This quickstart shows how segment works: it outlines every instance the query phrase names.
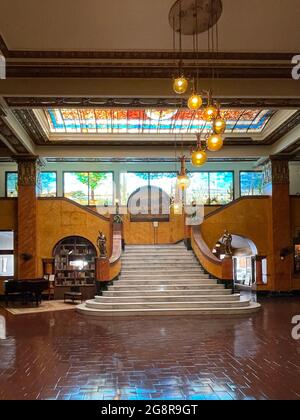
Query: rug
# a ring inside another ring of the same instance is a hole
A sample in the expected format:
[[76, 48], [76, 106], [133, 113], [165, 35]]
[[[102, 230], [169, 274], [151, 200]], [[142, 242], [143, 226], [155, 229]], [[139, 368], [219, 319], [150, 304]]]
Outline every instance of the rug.
[[39, 307], [33, 306], [17, 306], [11, 305], [8, 307], [5, 306], [5, 303], [2, 302], [0, 305], [5, 310], [14, 315], [20, 315], [33, 314], [49, 312], [69, 310], [74, 310], [78, 304], [65, 303], [62, 301], [43, 301]]

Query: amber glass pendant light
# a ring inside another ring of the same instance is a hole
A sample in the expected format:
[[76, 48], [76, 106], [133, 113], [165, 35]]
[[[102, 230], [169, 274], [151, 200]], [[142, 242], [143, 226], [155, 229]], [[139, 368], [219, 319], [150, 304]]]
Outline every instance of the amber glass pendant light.
[[181, 167], [180, 172], [177, 177], [177, 184], [178, 188], [184, 191], [188, 188], [190, 184], [190, 180], [187, 174], [186, 167], [186, 158], [185, 156], [181, 156], [180, 159]]
[[195, 148], [193, 149], [192, 150], [191, 157], [191, 161], [192, 165], [196, 167], [200, 167], [204, 165], [207, 161], [207, 154], [205, 149], [202, 145], [201, 139], [201, 135], [199, 132], [197, 135], [197, 143]]
[[[186, 93], [187, 92], [189, 83], [187, 78], [185, 77], [183, 69], [182, 54], [182, 7], [181, 2], [180, 0], [179, 9], [179, 23], [180, 21], [179, 30], [179, 53], [180, 57], [177, 74], [178, 75], [173, 78], [173, 91], [177, 94], [181, 95]], [[175, 55], [176, 49], [176, 33], [174, 29], [173, 32], [173, 49]], [[174, 22], [173, 23], [173, 27], [175, 27]]]

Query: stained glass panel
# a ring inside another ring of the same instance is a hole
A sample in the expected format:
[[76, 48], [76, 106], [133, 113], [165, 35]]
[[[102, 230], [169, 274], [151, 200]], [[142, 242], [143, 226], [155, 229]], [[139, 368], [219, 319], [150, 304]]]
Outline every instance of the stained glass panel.
[[9, 197], [17, 197], [18, 195], [18, 173], [16, 172], [7, 172], [6, 175], [6, 196]]
[[241, 196], [245, 196], [262, 195], [263, 191], [263, 173], [258, 171], [256, 172], [241, 172], [240, 175], [240, 192]]
[[189, 205], [195, 200], [198, 205], [203, 204], [201, 205], [209, 204], [209, 172], [201, 172], [197, 173], [195, 172], [193, 173], [189, 173], [190, 185], [186, 193], [186, 200]]
[[[204, 119], [203, 110], [196, 111], [169, 109], [162, 110], [154, 109], [128, 109], [50, 109], [45, 111], [51, 133], [110, 134], [125, 134], [129, 133], [136, 134], [163, 134], [178, 133], [182, 134], [199, 132], [200, 131], [205, 132], [211, 129], [211, 123], [207, 123]], [[227, 126], [226, 133], [246, 133], [253, 134], [262, 132], [266, 125], [275, 112], [268, 110], [254, 109], [250, 110], [240, 109], [224, 109], [222, 112], [227, 121]]]
[[114, 189], [113, 184], [113, 173], [95, 172], [64, 172], [64, 196], [83, 205], [100, 206], [113, 204]]
[[42, 172], [39, 174], [38, 185], [38, 195], [41, 197], [56, 197], [57, 193], [57, 176], [56, 172]]
[[233, 172], [210, 172], [209, 175], [209, 191], [210, 195], [209, 204], [212, 205], [222, 205], [230, 203], [234, 198], [234, 176]]

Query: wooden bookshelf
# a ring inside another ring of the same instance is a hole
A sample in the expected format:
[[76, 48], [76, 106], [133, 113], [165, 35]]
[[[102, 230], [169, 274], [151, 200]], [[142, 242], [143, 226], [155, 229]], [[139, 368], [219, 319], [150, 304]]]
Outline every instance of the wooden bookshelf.
[[96, 251], [94, 246], [87, 240], [80, 237], [74, 236], [63, 239], [54, 249], [55, 267], [55, 287], [89, 286], [95, 286], [95, 265]]

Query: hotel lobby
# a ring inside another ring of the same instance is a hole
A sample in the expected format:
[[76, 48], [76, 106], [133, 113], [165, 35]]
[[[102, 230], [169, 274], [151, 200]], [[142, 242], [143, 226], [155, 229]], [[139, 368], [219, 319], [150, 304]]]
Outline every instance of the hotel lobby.
[[73, 400], [120, 401], [164, 401], [170, 409], [168, 401], [237, 400], [300, 400], [300, 56], [298, 2], [275, 0], [178, 0], [76, 1], [0, 0], [0, 400]]

